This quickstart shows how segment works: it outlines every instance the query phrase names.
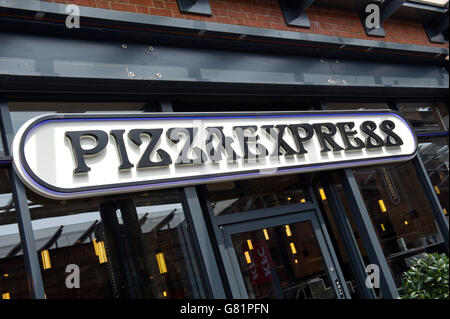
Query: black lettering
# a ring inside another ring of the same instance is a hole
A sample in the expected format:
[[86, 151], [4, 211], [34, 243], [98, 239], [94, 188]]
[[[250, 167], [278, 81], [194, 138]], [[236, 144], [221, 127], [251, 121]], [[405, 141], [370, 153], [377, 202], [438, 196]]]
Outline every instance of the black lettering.
[[[244, 151], [244, 159], [247, 160], [250, 158], [254, 159], [258, 159], [260, 158], [268, 155], [268, 152], [266, 148], [262, 145], [257, 143], [259, 139], [259, 135], [247, 136], [245, 133], [246, 130], [250, 131], [250, 134], [255, 134], [256, 130], [257, 130], [257, 126], [237, 126], [233, 127], [233, 129], [236, 133], [237, 134], [239, 139], [243, 145]], [[259, 152], [259, 154], [255, 154], [251, 152], [250, 151], [248, 146], [249, 140], [250, 139], [252, 139], [252, 143], [254, 141]]]
[[[350, 138], [357, 134], [357, 131], [351, 129], [353, 129], [355, 125], [355, 123], [353, 122], [341, 122], [336, 124], [339, 130], [344, 142], [345, 146], [345, 150], [359, 150], [365, 147], [364, 143], [360, 138], [356, 137], [353, 138], [356, 144], [356, 146], [351, 143]], [[349, 131], [346, 130], [347, 126], [351, 130]]]
[[[341, 151], [344, 149], [336, 143], [332, 137], [336, 134], [337, 130], [335, 125], [331, 123], [319, 123], [317, 124], [313, 124], [313, 126], [319, 140], [321, 147], [322, 147], [321, 152], [329, 152], [330, 150], [328, 147], [327, 143], [332, 147], [333, 151], [334, 152]], [[323, 131], [322, 128], [326, 128], [328, 131], [328, 133]]]
[[[235, 161], [239, 157], [235, 152], [231, 146], [231, 143], [233, 143], [233, 138], [224, 136], [223, 127], [206, 127], [208, 136], [205, 142], [206, 153], [208, 154], [212, 162], [218, 162], [222, 160], [222, 150], [225, 149], [227, 153], [227, 159], [230, 161]], [[212, 142], [215, 134], [220, 141], [217, 149], [214, 149]]]
[[395, 127], [395, 123], [389, 120], [385, 120], [380, 124], [380, 128], [386, 135], [386, 137], [384, 141], [386, 146], [389, 147], [393, 147], [403, 145], [403, 141], [402, 140], [397, 134], [392, 131]]
[[381, 137], [379, 136], [374, 132], [377, 127], [376, 123], [372, 121], [366, 121], [361, 124], [360, 128], [362, 132], [364, 132], [367, 136], [365, 143], [366, 144], [366, 148], [370, 149], [383, 147], [385, 144]]
[[117, 148], [120, 160], [120, 164], [119, 169], [129, 169], [135, 166], [129, 161], [129, 160], [124, 141], [123, 136], [125, 130], [121, 129], [123, 130], [112, 130], [110, 133], [113, 137], [115, 141]]
[[[180, 142], [180, 137], [181, 133], [185, 133], [187, 136], [187, 140], [179, 154], [179, 155], [175, 163], [177, 165], [192, 164], [196, 163], [201, 164], [199, 163], [204, 163], [207, 158], [206, 154], [201, 148], [197, 147], [193, 147], [194, 138], [197, 134], [198, 130], [197, 128], [170, 128], [167, 132], [168, 138], [175, 144]], [[195, 155], [196, 159], [190, 159], [188, 156], [190, 149]]]
[[[106, 132], [99, 130], [92, 130], [88, 131], [69, 131], [64, 134], [70, 141], [75, 159], [76, 163], [76, 167], [73, 172], [75, 174], [90, 172], [91, 168], [87, 166], [85, 160], [85, 156], [93, 155], [98, 153], [104, 149], [107, 145], [108, 141], [108, 135]], [[96, 144], [93, 148], [87, 149], [83, 149], [81, 145], [81, 139], [84, 137], [90, 137], [96, 139]]]
[[274, 151], [270, 156], [279, 156], [283, 155], [283, 150], [285, 156], [291, 156], [297, 154], [297, 153], [283, 138], [284, 133], [286, 129], [289, 126], [285, 125], [278, 125], [275, 127], [277, 131], [274, 130], [274, 126], [272, 125], [265, 125], [260, 128], [265, 131], [276, 140], [276, 145]]
[[[309, 140], [313, 137], [314, 133], [314, 129], [313, 129], [312, 125], [308, 124], [304, 123], [306, 124], [293, 124], [288, 126], [291, 130], [294, 136], [296, 143], [297, 147], [299, 151], [297, 152], [299, 155], [308, 153], [304, 147], [303, 143]], [[304, 136], [306, 137], [301, 137], [299, 131], [300, 128], [304, 130], [306, 135]]]
[[141, 157], [138, 163], [137, 168], [147, 168], [163, 166], [169, 166], [172, 162], [170, 156], [165, 150], [159, 149], [156, 151], [161, 160], [157, 162], [150, 161], [150, 156], [154, 150], [162, 134], [163, 129], [132, 129], [128, 134], [129, 139], [139, 147], [142, 143], [141, 135], [146, 135], [150, 137], [150, 141], [144, 153]]

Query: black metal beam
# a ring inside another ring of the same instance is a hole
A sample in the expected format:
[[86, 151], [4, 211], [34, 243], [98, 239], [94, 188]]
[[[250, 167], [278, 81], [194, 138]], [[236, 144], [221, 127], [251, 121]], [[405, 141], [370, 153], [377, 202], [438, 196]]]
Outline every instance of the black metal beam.
[[206, 15], [212, 15], [212, 13], [210, 5], [208, 0], [177, 0], [179, 8], [181, 12], [192, 13]]
[[310, 24], [309, 20], [306, 14], [306, 9], [310, 7], [315, 0], [279, 0], [279, 3], [287, 24], [291, 26], [296, 26], [309, 28]]
[[145, 213], [139, 220], [140, 227], [141, 226], [143, 226], [146, 222], [148, 218], [147, 215], [148, 217], [149, 213]]
[[449, 23], [449, 13], [447, 9], [447, 12], [442, 15], [437, 19], [431, 23], [424, 26], [427, 34], [431, 43], [445, 43], [446, 41], [442, 33], [447, 29], [448, 29]]
[[399, 9], [403, 6], [402, 5], [408, 0], [385, 0], [382, 4], [380, 10], [380, 22], [382, 23], [388, 19], [391, 16]]
[[[11, 188], [15, 205], [15, 212], [21, 240], [24, 258], [24, 264], [32, 298], [37, 299], [44, 299], [45, 297], [43, 284], [34, 235], [27, 199], [26, 191], [15, 170], [9, 170], [11, 184]], [[4, 150], [7, 155], [11, 155], [11, 149], [14, 132], [10, 115], [7, 101], [0, 100], [0, 113], [1, 133], [4, 144]]]
[[17, 244], [7, 253], [6, 258], [15, 256], [21, 249], [22, 247], [21, 242], [20, 242]]
[[153, 230], [157, 232], [161, 230], [164, 226], [168, 225], [168, 228], [171, 220], [175, 217], [175, 213], [177, 209], [174, 209], [165, 217], [154, 227], [152, 231], [154, 231]]
[[87, 230], [74, 242], [74, 245], [78, 245], [83, 243], [86, 238], [91, 235], [91, 234], [95, 229], [96, 226], [98, 222], [96, 219]]
[[40, 251], [49, 249], [59, 238], [61, 236], [63, 229], [64, 226], [62, 224], [58, 229], [52, 236], [39, 250]]

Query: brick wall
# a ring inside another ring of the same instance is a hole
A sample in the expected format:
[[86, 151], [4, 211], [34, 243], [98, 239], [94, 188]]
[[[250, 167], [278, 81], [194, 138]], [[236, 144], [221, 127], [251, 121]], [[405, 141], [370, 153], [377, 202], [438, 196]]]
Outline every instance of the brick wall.
[[431, 46], [448, 47], [448, 44], [438, 44], [430, 43], [421, 23], [413, 21], [401, 20], [390, 18], [383, 24], [386, 34], [385, 38], [367, 36], [363, 28], [360, 18], [356, 12], [349, 12], [336, 9], [322, 8], [312, 6], [307, 11], [311, 25], [311, 29], [287, 26], [277, 0], [209, 0], [212, 11], [212, 16], [205, 16], [181, 13], [178, 8], [177, 0], [43, 0], [61, 3], [74, 3], [78, 5], [146, 14], [205, 21], [254, 27], [329, 35], [352, 38], [367, 39], [390, 42]]

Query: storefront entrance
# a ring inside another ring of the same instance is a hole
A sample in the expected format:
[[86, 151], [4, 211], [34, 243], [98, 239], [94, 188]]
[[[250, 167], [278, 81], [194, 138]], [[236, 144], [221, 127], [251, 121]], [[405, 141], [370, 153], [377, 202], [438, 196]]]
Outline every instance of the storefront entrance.
[[[288, 213], [281, 216], [250, 220], [236, 224], [225, 225], [221, 227], [223, 233], [225, 258], [229, 258], [229, 265], [226, 269], [227, 277], [233, 291], [233, 297], [240, 298], [260, 299], [267, 298], [290, 299], [322, 299], [345, 298], [349, 296], [347, 288], [342, 286], [343, 278], [330, 243], [326, 228], [320, 221], [315, 210]], [[261, 216], [268, 212], [260, 211], [248, 212], [254, 216]]]
[[227, 273], [230, 281], [236, 279], [241, 297], [260, 299], [264, 298], [307, 299], [321, 299], [344, 298], [344, 293], [324, 235], [314, 211], [286, 216], [259, 220], [223, 227], [227, 249], [233, 267]]

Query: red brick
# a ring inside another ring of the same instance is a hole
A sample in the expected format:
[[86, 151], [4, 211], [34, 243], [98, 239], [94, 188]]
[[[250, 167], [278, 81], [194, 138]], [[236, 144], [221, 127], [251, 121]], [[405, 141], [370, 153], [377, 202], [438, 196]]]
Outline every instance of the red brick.
[[153, 0], [153, 7], [156, 8], [165, 8], [164, 3], [163, 1], [157, 0]]
[[148, 7], [144, 6], [136, 6], [136, 9], [138, 13], [149, 14]]
[[92, 7], [96, 7], [96, 5], [95, 0], [76, 0], [71, 2], [75, 3], [76, 5]]
[[132, 12], [136, 12], [136, 7], [135, 5], [125, 4], [111, 2], [110, 5], [112, 10], [125, 11]]
[[170, 9], [176, 11], [178, 11], [179, 8], [177, 3], [165, 1], [164, 4], [165, 8]]
[[213, 16], [226, 17], [230, 16], [229, 15], [227, 10], [219, 9], [212, 9]]
[[230, 17], [235, 18], [242, 19], [246, 19], [246, 14], [240, 11], [230, 10], [229, 9], [228, 13]]
[[152, 15], [156, 15], [172, 17], [172, 11], [167, 9], [151, 8], [149, 8], [149, 13]]
[[153, 1], [151, 0], [129, 0], [129, 3], [132, 4], [143, 6], [152, 7], [153, 5]]
[[251, 27], [255, 27], [262, 28], [264, 27], [262, 22], [254, 20], [246, 20], [246, 25]]
[[96, 0], [96, 7], [99, 8], [107, 9], [111, 9], [110, 4], [110, 2], [105, 0]]
[[277, 0], [209, 0], [213, 12], [213, 16], [205, 16], [181, 13], [178, 7], [177, 0], [41, 0], [50, 2], [67, 3], [74, 3], [84, 6], [143, 13], [193, 20], [208, 21], [228, 24], [267, 28], [300, 32], [365, 39], [440, 47], [448, 47], [448, 44], [431, 44], [420, 22], [400, 19], [388, 19], [383, 26], [387, 34], [385, 38], [367, 36], [362, 26], [361, 21], [357, 13], [330, 8], [312, 6], [306, 10], [311, 24], [311, 29], [287, 26]]
[[226, 5], [225, 1], [211, 1], [210, 3], [212, 8], [223, 9], [227, 9], [227, 5]]
[[112, 2], [120, 3], [125, 4], [129, 4], [130, 0], [112, 0]]

